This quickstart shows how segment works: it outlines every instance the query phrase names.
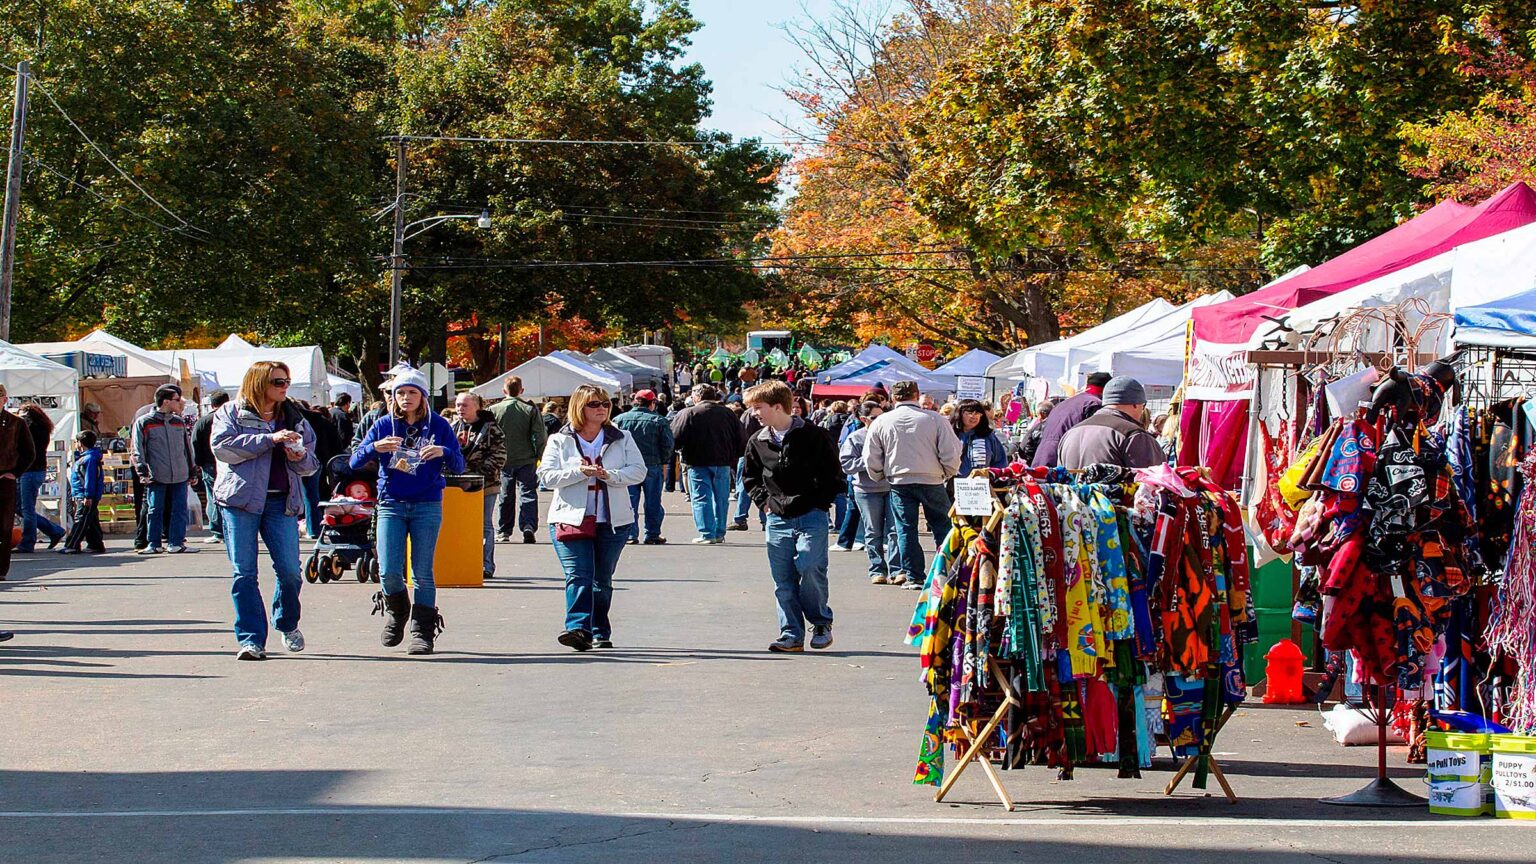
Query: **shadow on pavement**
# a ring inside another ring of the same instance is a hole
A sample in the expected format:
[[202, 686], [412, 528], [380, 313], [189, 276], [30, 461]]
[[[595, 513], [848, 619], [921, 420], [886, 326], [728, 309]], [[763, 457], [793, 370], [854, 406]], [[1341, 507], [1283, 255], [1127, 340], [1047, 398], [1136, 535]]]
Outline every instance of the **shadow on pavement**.
[[[314, 770], [127, 773], [0, 771], [0, 852], [8, 860], [33, 862], [146, 861], [210, 864], [253, 860], [539, 862], [546, 864], [611, 864], [615, 862], [766, 862], [1025, 861], [1038, 862], [1111, 861], [1156, 864], [1229, 864], [1238, 853], [1245, 864], [1287, 864], [1316, 857], [1338, 864], [1373, 864], [1395, 860], [1392, 839], [1406, 830], [1400, 824], [1371, 828], [1370, 821], [1412, 819], [1419, 811], [1336, 810], [1355, 832], [1375, 832], [1360, 839], [1361, 852], [1308, 856], [1288, 846], [1298, 828], [1247, 823], [1225, 829], [1211, 819], [1194, 826], [1162, 821], [1134, 829], [1139, 802], [1122, 800], [1080, 803], [1072, 813], [1105, 813], [1116, 817], [1124, 842], [1104, 842], [1105, 829], [1092, 824], [988, 825], [985, 819], [946, 822], [943, 811], [908, 819], [839, 822], [831, 819], [794, 824], [473, 807], [367, 806], [327, 803], [341, 788], [357, 785], [367, 772]], [[1478, 860], [1492, 864], [1529, 860], [1521, 843], [1481, 850]], [[1289, 817], [1285, 801], [1259, 802], [1272, 817]], [[1233, 808], [1201, 808], [1199, 816], [1236, 815]], [[1182, 801], [1182, 816], [1198, 815]], [[1032, 809], [1010, 815], [1030, 819]], [[1057, 808], [1032, 815], [1064, 814]]]

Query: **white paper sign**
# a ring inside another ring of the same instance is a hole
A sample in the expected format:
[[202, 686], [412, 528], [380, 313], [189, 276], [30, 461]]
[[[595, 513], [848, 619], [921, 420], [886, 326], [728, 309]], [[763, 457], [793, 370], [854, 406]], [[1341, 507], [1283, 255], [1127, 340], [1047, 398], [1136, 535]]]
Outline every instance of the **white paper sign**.
[[982, 376], [956, 376], [956, 398], [960, 400], [968, 399], [981, 400], [986, 399], [987, 379]]
[[961, 515], [986, 517], [992, 514], [994, 509], [989, 479], [983, 478], [956, 478], [954, 484], [956, 512]]

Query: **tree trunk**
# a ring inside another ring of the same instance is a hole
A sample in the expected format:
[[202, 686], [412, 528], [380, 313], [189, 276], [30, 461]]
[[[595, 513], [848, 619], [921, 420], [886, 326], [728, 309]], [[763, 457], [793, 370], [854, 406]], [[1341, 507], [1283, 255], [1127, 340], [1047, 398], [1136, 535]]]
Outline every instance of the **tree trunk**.
[[483, 333], [469, 332], [464, 334], [468, 351], [473, 364], [472, 375], [476, 385], [485, 383], [496, 376], [497, 341]]
[[359, 381], [363, 386], [366, 398], [371, 401], [380, 398], [382, 393], [381, 386], [383, 377], [380, 371], [379, 344], [384, 338], [365, 331], [361, 338], [359, 353], [356, 357]]

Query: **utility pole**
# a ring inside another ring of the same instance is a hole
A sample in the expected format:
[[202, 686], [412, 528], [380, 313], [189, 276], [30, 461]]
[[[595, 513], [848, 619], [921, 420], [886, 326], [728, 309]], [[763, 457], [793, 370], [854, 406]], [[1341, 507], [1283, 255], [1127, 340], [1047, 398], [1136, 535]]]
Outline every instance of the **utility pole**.
[[23, 168], [23, 147], [27, 107], [30, 67], [28, 61], [20, 61], [16, 69], [16, 84], [3, 219], [0, 223], [0, 339], [10, 341], [14, 257]]
[[407, 142], [403, 137], [397, 140], [397, 192], [394, 205], [393, 238], [391, 261], [390, 327], [388, 358], [388, 368], [393, 369], [400, 357], [402, 288], [401, 284], [404, 264], [403, 249], [405, 229], [405, 189], [407, 166]]

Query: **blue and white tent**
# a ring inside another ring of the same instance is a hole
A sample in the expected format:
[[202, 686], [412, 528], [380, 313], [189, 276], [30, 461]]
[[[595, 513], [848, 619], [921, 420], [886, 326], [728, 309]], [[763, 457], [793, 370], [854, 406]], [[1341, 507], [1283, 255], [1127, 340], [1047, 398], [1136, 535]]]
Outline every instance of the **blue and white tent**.
[[1459, 345], [1470, 345], [1523, 350], [1536, 350], [1536, 290], [1523, 293], [1477, 305], [1460, 307], [1455, 312], [1455, 330], [1454, 341]]

